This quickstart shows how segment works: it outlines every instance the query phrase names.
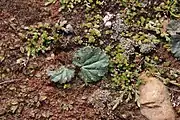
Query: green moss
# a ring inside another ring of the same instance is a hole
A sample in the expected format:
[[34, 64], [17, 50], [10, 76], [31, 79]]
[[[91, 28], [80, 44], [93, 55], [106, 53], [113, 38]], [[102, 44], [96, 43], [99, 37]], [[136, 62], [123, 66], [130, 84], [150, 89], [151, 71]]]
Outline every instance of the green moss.
[[88, 35], [88, 43], [94, 43], [96, 39], [95, 38], [95, 37], [90, 35], [89, 37]]
[[[84, 45], [89, 45], [98, 46], [104, 49], [106, 53], [110, 56], [109, 72], [112, 78], [112, 83], [113, 87], [118, 89], [118, 90], [122, 91], [127, 101], [137, 96], [138, 87], [141, 82], [138, 78], [139, 73], [150, 68], [143, 63], [158, 64], [159, 59], [157, 56], [153, 58], [150, 56], [142, 54], [143, 52], [145, 53], [147, 49], [151, 51], [153, 47], [159, 44], [163, 40], [169, 41], [169, 35], [164, 31], [163, 24], [167, 17], [173, 17], [178, 16], [177, 5], [177, 0], [173, 1], [169, 0], [160, 2], [151, 2], [153, 7], [147, 6], [145, 1], [140, 2], [136, 0], [126, 0], [116, 1], [117, 5], [119, 5], [120, 11], [120, 16], [117, 20], [119, 19], [123, 21], [123, 23], [119, 23], [124, 25], [121, 32], [117, 30], [113, 29], [102, 29], [102, 23], [103, 23], [102, 19], [105, 14], [103, 13], [104, 3], [107, 4], [105, 0], [102, 2], [98, 0], [66, 0], [62, 3], [64, 7], [63, 11], [71, 11], [79, 4], [83, 10], [85, 14], [85, 19], [83, 24], [79, 28], [83, 30], [78, 36], [74, 38], [77, 44]], [[127, 38], [133, 41], [129, 48], [135, 47], [141, 50], [128, 51], [125, 46], [130, 44], [123, 44], [119, 38]], [[112, 35], [116, 34], [118, 38], [112, 39], [108, 36], [114, 36]], [[164, 47], [170, 48], [168, 43]], [[119, 26], [115, 28], [121, 28]], [[155, 71], [152, 67], [151, 69]]]
[[101, 33], [98, 29], [94, 28], [90, 29], [89, 28], [89, 33], [92, 35], [99, 37], [101, 37]]
[[27, 56], [35, 56], [39, 54], [39, 53], [43, 53], [49, 50], [51, 50], [51, 46], [57, 43], [57, 42], [61, 43], [61, 38], [64, 36], [57, 31], [62, 30], [63, 32], [64, 28], [61, 25], [57, 24], [51, 24], [51, 25], [48, 23], [38, 23], [38, 24], [33, 26], [27, 27], [24, 30], [22, 34], [21, 32], [21, 36], [25, 36], [23, 38], [25, 41], [25, 49], [27, 53]]

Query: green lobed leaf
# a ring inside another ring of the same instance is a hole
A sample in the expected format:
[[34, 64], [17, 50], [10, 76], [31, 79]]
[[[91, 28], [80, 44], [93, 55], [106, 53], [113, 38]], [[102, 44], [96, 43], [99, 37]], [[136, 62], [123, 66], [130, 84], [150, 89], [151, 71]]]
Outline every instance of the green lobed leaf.
[[176, 57], [179, 59], [180, 59], [180, 20], [171, 20], [167, 27], [167, 30], [171, 36], [171, 40], [172, 46], [171, 51], [174, 55]]
[[177, 36], [173, 36], [172, 39], [172, 47], [171, 51], [174, 55], [176, 57], [179, 59], [180, 59], [180, 35], [175, 35]]
[[75, 70], [69, 69], [63, 66], [61, 67], [56, 71], [48, 71], [47, 75], [48, 73], [48, 76], [50, 76], [52, 81], [55, 82], [59, 82], [61, 84], [71, 81], [71, 80], [74, 76]]
[[74, 64], [79, 67], [80, 67], [80, 71], [81, 70], [79, 74], [81, 78], [86, 82], [84, 83], [95, 82], [101, 79], [105, 74], [108, 71], [107, 68], [109, 64], [109, 59], [105, 52], [101, 51], [101, 49], [100, 48], [87, 46], [87, 47], [82, 48], [75, 53], [73, 60], [73, 64]]

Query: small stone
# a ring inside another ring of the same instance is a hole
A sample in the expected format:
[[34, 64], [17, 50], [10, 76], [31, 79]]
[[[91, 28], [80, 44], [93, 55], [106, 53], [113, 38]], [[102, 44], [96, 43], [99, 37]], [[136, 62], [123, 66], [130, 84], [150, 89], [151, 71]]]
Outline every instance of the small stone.
[[113, 14], [110, 14], [108, 11], [107, 14], [103, 19], [104, 23], [108, 22], [109, 20], [113, 18]]
[[128, 117], [128, 115], [126, 114], [122, 114], [122, 117], [125, 119], [129, 118]]
[[81, 96], [83, 97], [80, 99], [85, 100], [88, 98], [86, 96]]
[[16, 87], [13, 86], [13, 87], [8, 88], [12, 91], [17, 89], [16, 88]]
[[21, 88], [21, 92], [26, 93], [27, 89], [25, 88]]
[[38, 107], [40, 107], [41, 103], [38, 101], [36, 105]]
[[43, 95], [41, 96], [40, 96], [39, 100], [42, 101], [46, 100], [47, 98], [48, 97]]
[[34, 102], [38, 102], [38, 96], [35, 96], [34, 98]]
[[180, 97], [179, 95], [177, 100], [179, 100], [180, 102]]
[[112, 100], [112, 96], [109, 94], [111, 94], [110, 91], [106, 90], [103, 90], [99, 89], [95, 91], [94, 92], [94, 93], [88, 97], [88, 103], [92, 104], [95, 108], [100, 109], [104, 109], [104, 108], [108, 103], [109, 102]]
[[42, 115], [43, 117], [47, 118], [46, 112], [43, 112]]
[[21, 53], [25, 53], [25, 49], [22, 47], [20, 47], [20, 49]]
[[5, 58], [5, 57], [0, 55], [0, 62], [2, 62]]
[[172, 107], [170, 100], [170, 97], [168, 91], [164, 85], [161, 81], [154, 77], [150, 77], [146, 76], [147, 75], [143, 73], [140, 77], [140, 79], [144, 81], [146, 83], [141, 85], [139, 90], [140, 92], [140, 96], [139, 101], [141, 108], [140, 106], [141, 113], [145, 116], [150, 120], [175, 120], [175, 114]]
[[105, 23], [105, 27], [111, 28], [112, 24], [113, 23], [109, 21]]
[[46, 60], [49, 60], [47, 61], [54, 59], [55, 57], [54, 53], [52, 53], [51, 56], [46, 58]]
[[66, 20], [58, 22], [60, 23], [60, 26], [63, 26], [68, 23], [67, 22]]
[[73, 29], [72, 25], [68, 24], [66, 27], [65, 32], [68, 33], [73, 33], [74, 30]]
[[18, 108], [17, 112], [20, 114], [21, 114], [23, 110], [23, 106], [22, 106]]
[[13, 105], [17, 105], [18, 103], [18, 101], [16, 100], [12, 100], [11, 103]]

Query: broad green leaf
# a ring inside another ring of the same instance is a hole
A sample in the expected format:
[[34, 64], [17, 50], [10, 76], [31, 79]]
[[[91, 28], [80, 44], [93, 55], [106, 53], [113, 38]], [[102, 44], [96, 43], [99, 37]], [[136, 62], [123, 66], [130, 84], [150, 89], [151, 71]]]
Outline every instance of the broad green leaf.
[[172, 39], [172, 49], [171, 50], [175, 57], [178, 57], [176, 58], [180, 59], [180, 35], [175, 35], [177, 36], [173, 36]]
[[167, 27], [167, 30], [171, 36], [171, 40], [172, 46], [171, 51], [174, 55], [176, 57], [179, 59], [180, 59], [180, 20], [171, 20]]
[[74, 76], [75, 70], [72, 70], [67, 68], [63, 66], [61, 67], [56, 71], [48, 71], [47, 75], [48, 73], [48, 76], [50, 76], [52, 81], [55, 82], [59, 82], [61, 84], [71, 81], [71, 80]]
[[79, 74], [81, 78], [85, 81], [85, 83], [91, 82], [95, 82], [99, 80], [104, 76], [107, 71], [107, 68], [109, 64], [109, 59], [105, 52], [101, 51], [101, 49], [100, 48], [87, 46], [87, 47], [82, 48], [75, 53], [73, 60], [73, 64], [74, 64], [79, 67], [80, 67], [81, 70]]

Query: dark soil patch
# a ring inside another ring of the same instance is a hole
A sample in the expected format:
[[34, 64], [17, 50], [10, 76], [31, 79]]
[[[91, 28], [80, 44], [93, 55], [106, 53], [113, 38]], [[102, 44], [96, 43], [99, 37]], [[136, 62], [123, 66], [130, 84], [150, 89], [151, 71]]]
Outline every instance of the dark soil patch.
[[[38, 0], [31, 2], [31, 0], [30, 1], [24, 0], [26, 1], [20, 0], [2, 0], [0, 3], [0, 11], [3, 13], [8, 15], [8, 17], [14, 17], [19, 22], [23, 24], [24, 25], [31, 25], [36, 22], [41, 21], [46, 18], [47, 14], [43, 9], [43, 2], [42, 0]], [[4, 18], [3, 16], [2, 19]]]
[[[93, 119], [99, 117], [95, 113], [92, 107], [87, 104], [85, 99], [82, 99], [83, 95], [87, 95], [91, 94], [92, 90], [97, 88], [96, 86], [86, 87], [77, 86], [71, 89], [65, 90], [61, 90], [52, 84], [47, 82], [47, 80], [37, 79], [38, 78], [34, 78], [32, 79], [27, 79], [22, 81], [18, 81], [17, 83], [6, 86], [1, 87], [1, 102], [3, 106], [6, 110], [4, 114], [1, 118], [2, 119], [6, 119], [10, 120], [16, 118], [16, 117], [20, 119], [45, 119], [50, 118], [56, 120], [60, 119], [65, 120], [70, 120], [75, 118], [78, 119]], [[11, 107], [14, 106], [18, 106], [17, 111], [16, 109], [14, 114]], [[13, 104], [15, 102], [18, 104]]]

